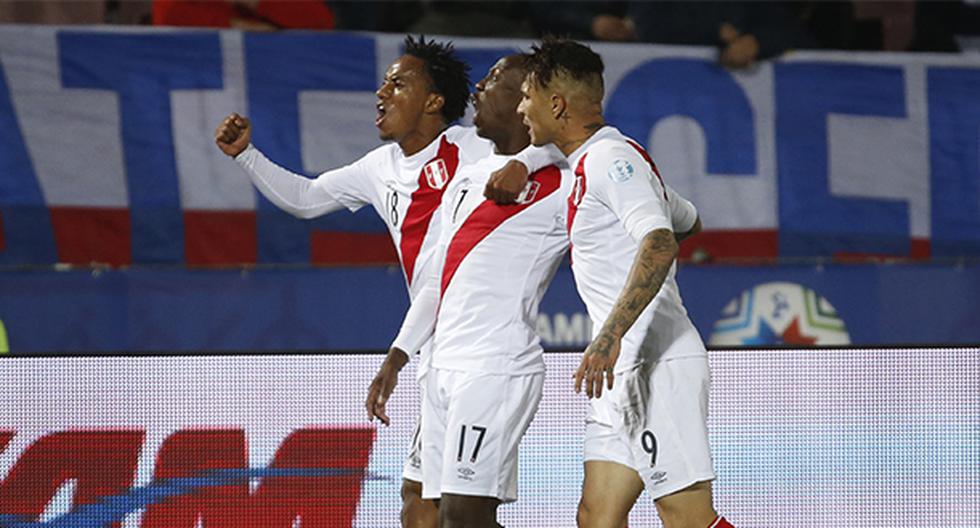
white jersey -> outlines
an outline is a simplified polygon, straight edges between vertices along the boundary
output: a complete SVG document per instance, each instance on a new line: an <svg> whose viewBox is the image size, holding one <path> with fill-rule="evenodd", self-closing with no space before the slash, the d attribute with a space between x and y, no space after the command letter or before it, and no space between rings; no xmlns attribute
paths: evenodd
<svg viewBox="0 0 980 528"><path fill-rule="evenodd" d="M653 161L639 144L607 125L569 156L570 166L574 168L575 182L568 200L568 227L572 248L572 266L577 287L592 321L594 335L601 329L625 285L641 240L654 229L669 229L676 232L689 232L698 217L693 205L665 185ZM659 292L623 338L620 355L614 369L617 374L637 365L662 359L706 355L705 348L683 305L675 279L676 263L671 268Z"/></svg>
<svg viewBox="0 0 980 528"><path fill-rule="evenodd" d="M396 143L384 144L349 165L325 172L313 179L293 173L273 163L251 144L235 158L262 194L283 210L300 218L313 218L345 208L353 212L366 205L371 205L385 223L396 248L408 288L410 300L414 301L420 289L418 278L427 275L439 237L440 216L434 213L442 201L443 193L454 178L458 168L484 158L493 152L493 143L477 136L475 127L452 126L448 128L427 146L413 155L406 156ZM553 150L528 148L517 157L531 169L547 166L557 158ZM417 375L424 375L427 357L424 353Z"/></svg>
<svg viewBox="0 0 980 528"><path fill-rule="evenodd" d="M393 346L412 351L428 333L434 332L432 367L440 369L497 374L519 375L544 371L543 350L535 330L539 303L568 245L566 210L566 199L571 187L572 175L563 162L563 171L552 165L532 174L517 204L501 206L483 198L482 191L490 173L504 165L512 157L493 154L471 166L463 167L444 195L440 214L443 228L438 256L441 263L426 283L425 291L411 309Z"/></svg>
<svg viewBox="0 0 980 528"><path fill-rule="evenodd" d="M443 192L453 178L459 166L482 158L491 152L489 142L478 137L473 129L455 126L447 129L439 137L417 153L407 157L396 143L383 144L351 164L325 172L313 179L291 173L271 162L251 145L235 158L252 179L257 188L278 207L300 218L313 218L344 208L354 212L370 204L387 226L400 260L411 298L417 293L415 278L424 272L438 238L428 233L438 233L438 216L432 215L441 202Z"/></svg>

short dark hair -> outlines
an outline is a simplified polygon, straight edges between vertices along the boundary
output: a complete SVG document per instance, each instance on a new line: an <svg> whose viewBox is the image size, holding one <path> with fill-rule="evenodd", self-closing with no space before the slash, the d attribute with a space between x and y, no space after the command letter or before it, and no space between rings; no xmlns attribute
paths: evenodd
<svg viewBox="0 0 980 528"><path fill-rule="evenodd" d="M426 41L424 35L420 35L417 40L410 35L405 38L405 54L421 59L425 65L426 72L434 84L433 90L445 99L441 112L446 123L450 123L463 117L470 98L470 90L471 82L469 76L470 66L457 57L452 42L440 43L433 40Z"/></svg>
<svg viewBox="0 0 980 528"><path fill-rule="evenodd" d="M540 45L532 45L531 51L526 68L529 76L540 86L546 87L556 75L567 76L577 81L589 83L598 82L601 89L604 65L600 56L587 46L569 39L551 36L545 36L542 40Z"/></svg>

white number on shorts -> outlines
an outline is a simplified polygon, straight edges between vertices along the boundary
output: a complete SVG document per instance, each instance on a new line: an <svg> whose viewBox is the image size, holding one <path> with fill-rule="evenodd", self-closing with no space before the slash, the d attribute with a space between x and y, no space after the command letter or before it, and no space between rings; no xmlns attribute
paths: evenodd
<svg viewBox="0 0 980 528"><path fill-rule="evenodd" d="M657 453L657 445L655 437L651 431L647 430L642 433L641 442L644 451L651 455L651 459L650 463L651 467L655 465Z"/></svg>
<svg viewBox="0 0 980 528"><path fill-rule="evenodd" d="M469 462L475 462L479 453L486 432L486 428L481 426L470 426L472 430L480 433L477 439ZM464 423L461 428L459 444L457 456L457 461L462 461L466 437L466 429L467 427Z"/></svg>

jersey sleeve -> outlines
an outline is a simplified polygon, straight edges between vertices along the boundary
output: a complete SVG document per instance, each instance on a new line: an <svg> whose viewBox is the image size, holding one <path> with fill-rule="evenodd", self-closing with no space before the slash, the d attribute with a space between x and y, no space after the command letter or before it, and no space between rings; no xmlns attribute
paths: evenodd
<svg viewBox="0 0 980 528"><path fill-rule="evenodd" d="M437 273L430 273L424 279L424 284L412 302L398 333L391 346L400 349L410 354L417 352L434 332L439 304L439 278Z"/></svg>
<svg viewBox="0 0 980 528"><path fill-rule="evenodd" d="M449 229L446 216L448 193L443 198L441 205L436 213L442 215L441 221L444 228L440 230L440 234L432 263L427 267L427 272L418 279L422 281L421 286L411 303L398 333L391 346L411 354L420 350L423 344L434 334L439 310L441 290L441 279L449 237L447 233Z"/></svg>
<svg viewBox="0 0 980 528"><path fill-rule="evenodd" d="M526 166L528 170L529 175L550 165L555 165L566 160L564 154L555 146L550 143L541 147L530 145L512 157Z"/></svg>
<svg viewBox="0 0 980 528"><path fill-rule="evenodd" d="M465 127L456 125L450 128L447 132L447 139L452 143L458 146L460 150L460 158L467 164L481 160L493 153L494 145L490 140L480 137L473 126Z"/></svg>
<svg viewBox="0 0 980 528"><path fill-rule="evenodd" d="M650 232L656 229L666 229L673 230L669 200L666 190L648 163L634 151L628 147L617 146L610 149L597 149L589 153L586 163L587 191L593 193L599 201L611 210L631 237L638 243Z"/></svg>
<svg viewBox="0 0 980 528"><path fill-rule="evenodd" d="M274 163L253 146L250 145L234 159L249 176L253 183L263 195L281 209L299 218L313 218L344 208L355 211L365 204L370 203L370 193L366 157L349 165L320 174L317 178L312 179L294 173Z"/></svg>
<svg viewBox="0 0 980 528"><path fill-rule="evenodd" d="M459 145L467 158L471 162L481 160L494 152L494 145L491 141L478 135L475 127L463 127L457 126L451 131L450 140ZM530 145L512 157L526 166L530 174L554 164L567 160L562 152L552 144L539 147Z"/></svg>
<svg viewBox="0 0 980 528"><path fill-rule="evenodd" d="M674 232L682 234L688 232L693 228L698 217L698 213L696 207L689 201L674 191L670 186L666 186L666 191L670 208L670 217Z"/></svg>

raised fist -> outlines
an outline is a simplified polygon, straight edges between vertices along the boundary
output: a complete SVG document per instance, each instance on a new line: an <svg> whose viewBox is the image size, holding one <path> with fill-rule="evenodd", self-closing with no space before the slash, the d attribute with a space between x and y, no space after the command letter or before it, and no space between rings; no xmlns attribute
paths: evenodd
<svg viewBox="0 0 980 528"><path fill-rule="evenodd" d="M235 157L244 150L249 145L251 137L251 128L250 121L246 118L236 113L232 113L222 121L215 131L215 142L220 150L227 155L231 157Z"/></svg>

